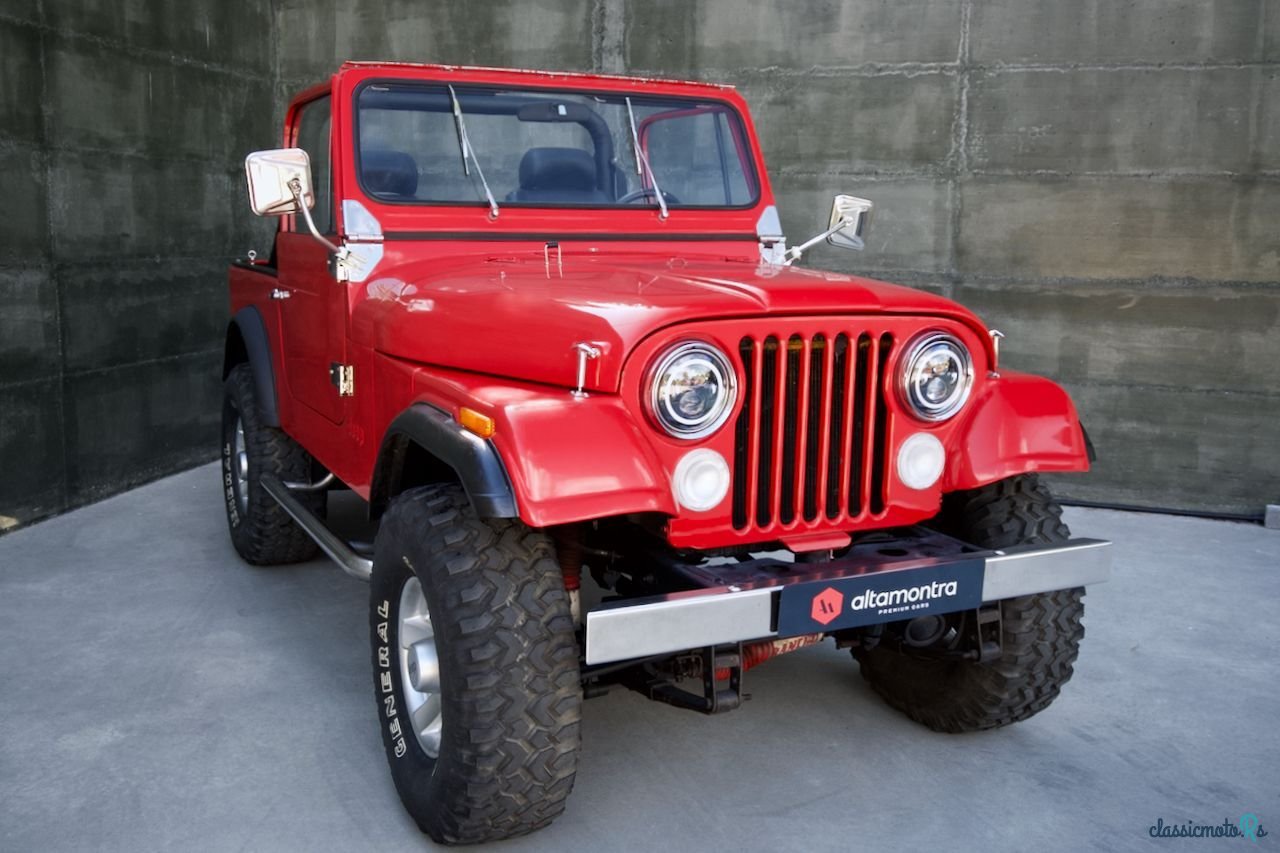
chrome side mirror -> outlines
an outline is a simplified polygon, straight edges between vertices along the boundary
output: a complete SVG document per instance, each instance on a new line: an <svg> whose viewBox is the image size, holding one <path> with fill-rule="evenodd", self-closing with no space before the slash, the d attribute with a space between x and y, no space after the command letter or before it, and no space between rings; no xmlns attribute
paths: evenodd
<svg viewBox="0 0 1280 853"><path fill-rule="evenodd" d="M869 221L873 203L869 200L848 195L838 194L834 197L828 229L808 240L787 250L784 263L788 265L801 257L804 252L825 239L830 245L861 251L864 247L863 234Z"/></svg>
<svg viewBox="0 0 1280 853"><path fill-rule="evenodd" d="M277 216L300 213L313 237L342 260L350 254L345 249L334 244L320 233L310 213L315 201L308 155L302 148L293 148L253 152L246 157L245 164L251 210L259 216Z"/></svg>
<svg viewBox="0 0 1280 853"><path fill-rule="evenodd" d="M313 208L315 201L308 155L300 148L258 151L251 153L245 158L245 166L250 205L253 212L260 216L278 216L298 213Z"/></svg>
<svg viewBox="0 0 1280 853"><path fill-rule="evenodd" d="M864 247L863 233L870 219L870 215L873 205L870 200L852 196L839 194L834 197L826 240L830 245L861 251Z"/></svg>

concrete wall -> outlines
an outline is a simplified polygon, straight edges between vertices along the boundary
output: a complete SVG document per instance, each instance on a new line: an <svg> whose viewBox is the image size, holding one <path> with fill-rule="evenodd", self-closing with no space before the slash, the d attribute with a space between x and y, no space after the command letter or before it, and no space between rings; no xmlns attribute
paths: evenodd
<svg viewBox="0 0 1280 853"><path fill-rule="evenodd" d="M811 264L909 283L957 298L1006 333L1005 364L1054 377L1072 391L1101 456L1089 477L1058 478L1054 488L1071 498L1251 514L1280 499L1280 113L1280 0L753 0L582 0L482 3L447 0L430 6L408 0L327 1L278 0L282 89L293 90L347 58L383 58L597 70L721 80L739 84L752 105L789 237L797 241L825 226L834 190L866 195L877 203L868 250L858 255L824 247L811 254Z"/></svg>
<svg viewBox="0 0 1280 853"><path fill-rule="evenodd" d="M216 447L222 339L226 313L225 266L259 231L244 209L240 161L245 151L272 139L270 116L274 59L270 0L41 0L0 3L0 395L0 528L68 508L209 458Z"/></svg>
<svg viewBox="0 0 1280 853"><path fill-rule="evenodd" d="M348 59L381 58L691 76L737 83L753 105L789 237L799 240L825 224L832 191L858 192L878 203L868 250L860 255L819 248L811 263L901 281L958 298L1007 333L1005 364L1058 378L1074 394L1102 456L1093 474L1056 483L1071 498L1253 514L1280 493L1280 106L1280 0L813 0L500 0L202 0L192 3L47 0L0 10L0 196L11 204L0 242L0 514L26 520L211 456L217 418L217 350L224 314L223 263L263 235L244 209L238 162L247 149L273 144L284 98Z"/></svg>
<svg viewBox="0 0 1280 853"><path fill-rule="evenodd" d="M1072 498L1253 514L1280 498L1280 73L1280 3L1275 0L918 0L788 3L781 0L620 3L608 68L730 80L743 87L756 115L789 238L799 239L825 226L832 190L865 195L878 203L867 250L858 256L823 247L810 257L813 264L910 283L954 297L1006 332L1005 364L1056 378L1072 392L1101 456L1089 477L1058 478L1054 487Z"/></svg>

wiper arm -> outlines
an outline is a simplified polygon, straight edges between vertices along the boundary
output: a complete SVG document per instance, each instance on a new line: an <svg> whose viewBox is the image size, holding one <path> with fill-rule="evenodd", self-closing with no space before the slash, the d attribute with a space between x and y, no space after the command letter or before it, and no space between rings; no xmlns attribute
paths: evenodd
<svg viewBox="0 0 1280 853"><path fill-rule="evenodd" d="M490 207L490 219L496 219L499 214L499 209L495 199L484 177L482 169L469 140L463 115L459 101L452 85L447 86L451 96L454 119L465 175L470 176L469 163L474 163L476 171L483 189L484 195Z"/></svg>
<svg viewBox="0 0 1280 853"><path fill-rule="evenodd" d="M635 158L637 165L637 173L643 177L647 176L652 186L654 195L661 212L659 217L664 220L668 218L669 212L663 195L658 185L658 181L640 144L634 114L630 97L625 98L628 111Z"/></svg>

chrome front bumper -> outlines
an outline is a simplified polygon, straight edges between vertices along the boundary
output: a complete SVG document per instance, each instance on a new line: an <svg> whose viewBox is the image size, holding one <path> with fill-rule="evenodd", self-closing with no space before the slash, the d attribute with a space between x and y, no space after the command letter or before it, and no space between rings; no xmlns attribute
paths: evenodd
<svg viewBox="0 0 1280 853"><path fill-rule="evenodd" d="M732 643L804 634L970 609L981 603L1103 582L1110 577L1110 541L1075 538L1065 543L959 554L943 558L906 555L892 561L849 559L823 564L798 564L808 571L754 584L736 584L605 604L586 614L585 663L594 665ZM879 599L903 604L884 617L885 609L854 613L844 605L870 598L859 593L870 591ZM956 589L954 594L924 601L926 586L933 591ZM812 603L813 620L807 623L803 610ZM840 606L836 609L818 600L819 595Z"/></svg>

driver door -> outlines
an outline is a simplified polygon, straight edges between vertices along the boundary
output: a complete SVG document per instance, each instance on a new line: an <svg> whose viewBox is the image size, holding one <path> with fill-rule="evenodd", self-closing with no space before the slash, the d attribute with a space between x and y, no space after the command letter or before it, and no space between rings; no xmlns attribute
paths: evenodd
<svg viewBox="0 0 1280 853"><path fill-rule="evenodd" d="M286 384L293 399L338 425L345 419L346 405L334 376L334 368L346 364L347 308L347 283L337 281L330 270L328 249L312 237L301 214L288 218L278 236L278 277L287 296L280 303ZM294 124L294 137L291 144L308 152L316 200L311 213L318 229L336 243L331 162L330 99L327 95L303 105Z"/></svg>

